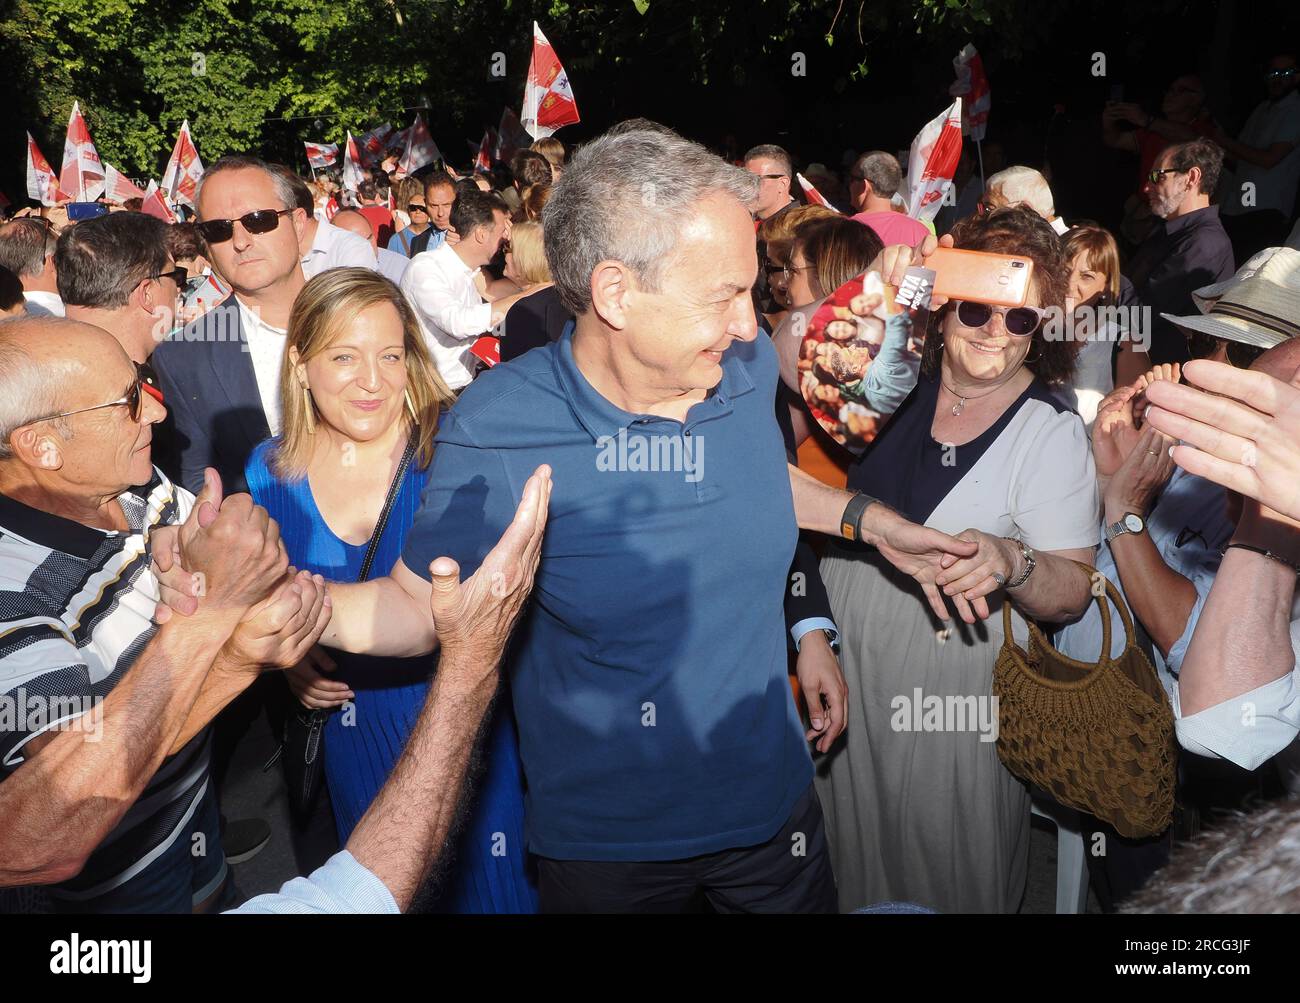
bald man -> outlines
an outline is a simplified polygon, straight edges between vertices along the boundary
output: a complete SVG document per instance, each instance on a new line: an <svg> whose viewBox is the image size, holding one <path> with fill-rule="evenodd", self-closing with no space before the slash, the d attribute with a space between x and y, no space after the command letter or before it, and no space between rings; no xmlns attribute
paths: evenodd
<svg viewBox="0 0 1300 1003"><path fill-rule="evenodd" d="M151 462L152 433L166 409L142 388L136 368L118 341L97 326L46 317L0 324L0 633L8 638L0 653L0 884L46 885L58 910L72 912L192 912L225 905L236 897L221 847L215 793L209 778L208 722L264 668L293 665L319 636L329 617L322 583L305 574L290 578L277 527L245 494L222 500L219 478L211 471L199 499L171 483ZM196 617L155 617L159 592L149 556L153 530L180 523L195 590L206 598Z"/></svg>
<svg viewBox="0 0 1300 1003"><path fill-rule="evenodd" d="M332 222L334 226L350 232L362 237L369 242L377 257L379 272L395 283L400 283L410 261L406 256L377 246L373 227L371 221L357 209L341 209L335 216Z"/></svg>

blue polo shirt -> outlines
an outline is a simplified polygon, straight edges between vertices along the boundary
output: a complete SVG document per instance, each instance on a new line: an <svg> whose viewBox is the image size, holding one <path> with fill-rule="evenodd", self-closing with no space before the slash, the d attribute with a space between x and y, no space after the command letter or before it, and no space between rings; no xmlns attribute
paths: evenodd
<svg viewBox="0 0 1300 1003"><path fill-rule="evenodd" d="M773 413L778 361L769 338L736 343L723 355L721 383L681 421L619 410L594 389L574 364L571 332L559 340L485 373L466 389L439 431L430 476L402 557L420 575L440 554L454 557L468 577L511 522L527 477L543 462L554 469L549 519L534 591L507 660L527 784L526 831L530 851L554 859L650 861L676 859L761 843L776 833L812 779L812 763L788 685L783 610L784 581L798 538L784 444Z"/></svg>

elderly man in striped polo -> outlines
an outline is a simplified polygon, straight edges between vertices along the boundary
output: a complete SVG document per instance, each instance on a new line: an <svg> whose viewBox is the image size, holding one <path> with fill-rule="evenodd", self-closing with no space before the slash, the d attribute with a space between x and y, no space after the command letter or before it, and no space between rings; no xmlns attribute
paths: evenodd
<svg viewBox="0 0 1300 1003"><path fill-rule="evenodd" d="M142 388L136 367L113 336L88 324L43 317L0 324L0 776L10 808L0 818L0 884L48 885L57 909L73 912L188 912L226 905L235 897L220 843L215 795L209 776L209 721L264 668L292 665L319 636L330 616L321 581L291 573L275 524L243 494L222 501L220 483L212 470L199 499L168 481L151 463L152 430L167 411ZM158 528L179 523L195 590L205 596L201 611L190 617L170 617L158 609L158 585L151 569L150 536Z"/></svg>

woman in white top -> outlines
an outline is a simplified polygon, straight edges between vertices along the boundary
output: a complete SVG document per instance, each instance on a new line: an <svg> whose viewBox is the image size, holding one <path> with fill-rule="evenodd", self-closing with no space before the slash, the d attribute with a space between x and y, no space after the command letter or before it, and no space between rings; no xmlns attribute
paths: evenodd
<svg viewBox="0 0 1300 1003"><path fill-rule="evenodd" d="M1090 431L1100 403L1114 388L1113 359L1119 328L1114 310L1121 303L1121 278L1118 248L1112 235L1098 224L1084 221L1074 225L1064 236L1064 253L1069 269L1068 291L1073 311L1073 326L1061 333L1077 352L1073 377L1060 388L1060 397L1080 415Z"/></svg>
<svg viewBox="0 0 1300 1003"><path fill-rule="evenodd" d="M846 735L818 764L817 788L826 818L842 910L846 911L884 901L911 901L942 911L1013 912L1021 901L1027 868L1030 803L1027 788L1001 765L996 752L996 708L990 699L993 664L1003 640L1001 602L1010 599L1017 613L1054 623L1079 617L1090 604L1089 576L1071 561L1091 562L1099 535L1098 498L1092 455L1081 419L1057 399L1050 386L1068 378L1074 359L1072 345L1043 336L1041 309L1065 304L1067 269L1056 233L1031 210L1011 208L961 222L952 233L958 248L1027 255L1036 263L1027 310L952 301L934 315L926 340L919 382L874 442L849 470L848 486L882 500L910 519L981 544L977 556L956 562L936 579L960 616L946 623L936 619L919 586L866 547L836 541L820 566L841 633L841 660L850 695Z"/></svg>

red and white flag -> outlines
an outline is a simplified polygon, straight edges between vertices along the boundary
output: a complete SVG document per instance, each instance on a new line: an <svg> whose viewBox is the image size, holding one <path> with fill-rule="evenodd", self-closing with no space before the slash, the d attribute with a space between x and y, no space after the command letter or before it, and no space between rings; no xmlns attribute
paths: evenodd
<svg viewBox="0 0 1300 1003"><path fill-rule="evenodd" d="M957 75L956 82L948 88L950 95L965 98L965 130L972 140L980 143L985 137L991 103L991 91L981 58L973 45L968 42L953 60L953 65Z"/></svg>
<svg viewBox="0 0 1300 1003"><path fill-rule="evenodd" d="M962 99L958 96L946 111L925 125L912 142L908 160L907 201L907 214L922 222L932 220L938 212L945 194L952 184L952 180L961 152L961 117Z"/></svg>
<svg viewBox="0 0 1300 1003"><path fill-rule="evenodd" d="M800 173L796 173L797 180L808 199L810 204L817 204L838 213L842 212L830 203L817 189L814 185L810 182Z"/></svg>
<svg viewBox="0 0 1300 1003"><path fill-rule="evenodd" d="M352 135L348 130L346 137L342 178L344 190L357 191L360 183L367 177L362 168L361 155L357 141Z"/></svg>
<svg viewBox="0 0 1300 1003"><path fill-rule="evenodd" d="M421 115L417 113L414 122L406 131L407 135L405 147L398 162L396 175L399 179L413 174L422 167L434 163L443 156L433 139Z"/></svg>
<svg viewBox="0 0 1300 1003"><path fill-rule="evenodd" d="M490 127L486 129L478 148L472 165L474 169L486 171L491 170L492 158L492 152L494 145L494 137Z"/></svg>
<svg viewBox="0 0 1300 1003"><path fill-rule="evenodd" d="M538 24L534 22L533 48L525 90L521 121L524 128L534 139L548 137L564 125L579 123L580 118L568 77L555 52L543 34Z"/></svg>
<svg viewBox="0 0 1300 1003"><path fill-rule="evenodd" d="M117 204L125 203L129 198L145 198L146 192L141 189L109 164L104 161L105 175L105 198L110 202Z"/></svg>
<svg viewBox="0 0 1300 1003"><path fill-rule="evenodd" d="M337 162L339 150L338 144L315 143L304 141L307 157L311 168L318 169L329 167Z"/></svg>
<svg viewBox="0 0 1300 1003"><path fill-rule="evenodd" d="M141 212L155 217L169 224L177 222L176 216L163 197L162 192L156 181L151 180L146 189L146 193L142 201Z"/></svg>
<svg viewBox="0 0 1300 1003"><path fill-rule="evenodd" d="M58 178L37 145L29 131L27 137L27 196L45 206L53 206L61 201L67 201L72 197L60 188Z"/></svg>
<svg viewBox="0 0 1300 1003"><path fill-rule="evenodd" d="M379 165L386 151L389 138L394 131L390 123L383 123L359 137L357 141L361 157L361 162L367 166Z"/></svg>
<svg viewBox="0 0 1300 1003"><path fill-rule="evenodd" d="M496 159L509 162L516 152L526 149L530 146L531 138L523 126L518 116L511 107L505 107L499 124L494 154Z"/></svg>
<svg viewBox="0 0 1300 1003"><path fill-rule="evenodd" d="M195 194L198 181L202 176L204 169L192 139L187 119L182 125L169 161L164 172L162 185L167 191L172 205L184 204L195 209Z"/></svg>
<svg viewBox="0 0 1300 1003"><path fill-rule="evenodd" d="M104 191L104 170L79 107L79 102L74 101L65 140L64 156L59 179L60 187L76 201L87 202L96 200Z"/></svg>

